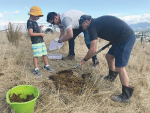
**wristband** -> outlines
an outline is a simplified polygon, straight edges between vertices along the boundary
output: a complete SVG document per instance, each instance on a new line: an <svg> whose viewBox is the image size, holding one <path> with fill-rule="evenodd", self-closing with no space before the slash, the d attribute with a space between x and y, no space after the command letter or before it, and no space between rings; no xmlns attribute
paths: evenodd
<svg viewBox="0 0 150 113"><path fill-rule="evenodd" d="M89 60L86 60L84 57L84 61L87 61Z"/></svg>
<svg viewBox="0 0 150 113"><path fill-rule="evenodd" d="M61 43L59 38L58 43Z"/></svg>

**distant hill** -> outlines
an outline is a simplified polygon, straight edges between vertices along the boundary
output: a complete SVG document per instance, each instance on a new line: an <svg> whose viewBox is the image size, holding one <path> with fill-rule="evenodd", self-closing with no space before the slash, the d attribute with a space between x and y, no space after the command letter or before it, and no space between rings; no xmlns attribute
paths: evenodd
<svg viewBox="0 0 150 113"><path fill-rule="evenodd" d="M150 23L145 22L141 22L141 23L134 24L130 24L131 28L135 30L141 30L146 29L150 29Z"/></svg>

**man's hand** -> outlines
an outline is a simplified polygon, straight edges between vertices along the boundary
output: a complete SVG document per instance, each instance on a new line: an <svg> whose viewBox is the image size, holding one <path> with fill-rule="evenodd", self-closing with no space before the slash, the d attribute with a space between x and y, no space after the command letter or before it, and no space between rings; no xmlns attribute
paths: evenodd
<svg viewBox="0 0 150 113"><path fill-rule="evenodd" d="M64 35L64 36L62 35L59 38L61 41L58 43L64 42L70 40L71 38L73 38L73 30L72 30L72 27L70 27L67 29L66 35ZM62 36L63 36L63 37Z"/></svg>
<svg viewBox="0 0 150 113"><path fill-rule="evenodd" d="M44 37L46 35L43 33L41 33L41 36Z"/></svg>
<svg viewBox="0 0 150 113"><path fill-rule="evenodd" d="M60 40L61 39L55 38L54 41L58 43L61 43Z"/></svg>
<svg viewBox="0 0 150 113"><path fill-rule="evenodd" d="M80 66L84 64L85 64L86 61L83 59L80 61Z"/></svg>
<svg viewBox="0 0 150 113"><path fill-rule="evenodd" d="M60 39L59 38L58 43L61 43Z"/></svg>

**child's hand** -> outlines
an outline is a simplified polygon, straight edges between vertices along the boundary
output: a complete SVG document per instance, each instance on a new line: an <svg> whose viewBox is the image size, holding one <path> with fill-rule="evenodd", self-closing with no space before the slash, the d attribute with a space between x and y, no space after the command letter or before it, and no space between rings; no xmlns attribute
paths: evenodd
<svg viewBox="0 0 150 113"><path fill-rule="evenodd" d="M43 33L41 33L41 36L44 37L46 35Z"/></svg>

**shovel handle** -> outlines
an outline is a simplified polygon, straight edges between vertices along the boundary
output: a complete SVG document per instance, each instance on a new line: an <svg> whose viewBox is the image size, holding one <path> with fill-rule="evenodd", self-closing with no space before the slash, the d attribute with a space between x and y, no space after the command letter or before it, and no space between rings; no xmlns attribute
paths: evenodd
<svg viewBox="0 0 150 113"><path fill-rule="evenodd" d="M112 45L112 42L109 42L109 43L97 51L95 52L93 56L97 55L97 54L109 46Z"/></svg>
<svg viewBox="0 0 150 113"><path fill-rule="evenodd" d="M93 56L97 55L97 54L106 48L110 45L112 45L112 42L109 42L109 43L96 52L95 52ZM72 68L73 69L77 68L80 64L79 62L79 64Z"/></svg>

